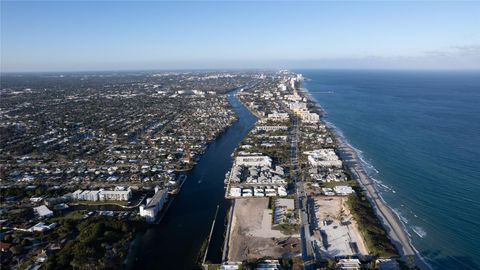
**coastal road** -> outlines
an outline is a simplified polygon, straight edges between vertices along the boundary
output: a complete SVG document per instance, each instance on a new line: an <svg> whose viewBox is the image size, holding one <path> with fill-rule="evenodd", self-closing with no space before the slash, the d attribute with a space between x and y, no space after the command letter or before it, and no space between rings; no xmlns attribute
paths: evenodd
<svg viewBox="0 0 480 270"><path fill-rule="evenodd" d="M298 128L298 119L295 115L291 114L293 127L290 135L291 141L291 149L290 153L291 171L292 179L295 185L296 195L299 214L300 219L301 223L300 226L300 230L302 253L302 258L304 262L304 270L311 270L315 269L315 259L310 232L310 225L308 221L308 216L307 197L303 186L303 182L299 181L298 176L299 171L298 166Z"/></svg>

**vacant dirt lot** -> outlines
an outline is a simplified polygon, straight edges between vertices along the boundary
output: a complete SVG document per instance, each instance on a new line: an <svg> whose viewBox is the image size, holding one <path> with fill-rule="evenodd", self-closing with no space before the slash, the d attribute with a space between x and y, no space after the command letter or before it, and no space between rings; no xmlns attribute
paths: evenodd
<svg viewBox="0 0 480 270"><path fill-rule="evenodd" d="M228 261L242 261L247 259L269 257L273 258L288 257L300 253L300 243L298 235L292 236L283 235L280 231L271 229L272 223L272 212L268 207L268 198L250 198L246 199L236 199L233 214L231 231L229 240Z"/></svg>
<svg viewBox="0 0 480 270"><path fill-rule="evenodd" d="M353 219L346 204L347 197L320 196L316 196L314 200L316 213L317 229L314 233L320 253L322 257L331 257L360 254L368 254L368 251L359 231L357 225Z"/></svg>

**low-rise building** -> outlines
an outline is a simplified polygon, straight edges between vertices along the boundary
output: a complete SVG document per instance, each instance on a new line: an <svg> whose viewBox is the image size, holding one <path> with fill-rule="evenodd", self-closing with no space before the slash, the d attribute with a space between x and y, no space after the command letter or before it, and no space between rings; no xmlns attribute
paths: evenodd
<svg viewBox="0 0 480 270"><path fill-rule="evenodd" d="M316 150L304 152L304 154L308 155L308 160L311 166L328 167L338 167L336 168L342 167L342 162L337 155L333 149L318 149Z"/></svg>
<svg viewBox="0 0 480 270"><path fill-rule="evenodd" d="M335 193L338 195L346 196L347 195L354 193L354 190L349 186L335 186L334 189Z"/></svg>
<svg viewBox="0 0 480 270"><path fill-rule="evenodd" d="M346 270L355 270L360 269L361 263L358 259L340 259L337 264L337 269Z"/></svg>
<svg viewBox="0 0 480 270"><path fill-rule="evenodd" d="M278 130L284 131L288 130L288 127L283 125L271 125L273 126L261 125L263 126L258 126L256 127L256 131L280 131Z"/></svg>
<svg viewBox="0 0 480 270"><path fill-rule="evenodd" d="M131 190L129 189L127 190L112 190L114 191L108 190L104 190L100 191L99 195L99 199L102 200L112 200L127 201L131 198L132 194Z"/></svg>
<svg viewBox="0 0 480 270"><path fill-rule="evenodd" d="M264 166L271 167L272 163L272 159L270 157L266 156L237 156L236 159L235 164L239 166L260 166L260 167Z"/></svg>
<svg viewBox="0 0 480 270"><path fill-rule="evenodd" d="M285 121L289 119L289 117L288 113L270 113L272 114L268 114L267 117L268 120L277 121Z"/></svg>
<svg viewBox="0 0 480 270"><path fill-rule="evenodd" d="M46 223L40 222L28 229L31 232L41 232L48 231L56 227L56 223L53 223L49 225L44 224Z"/></svg>
<svg viewBox="0 0 480 270"><path fill-rule="evenodd" d="M84 190L79 196L80 200L97 201L99 200L99 197L100 191L92 190Z"/></svg>
<svg viewBox="0 0 480 270"><path fill-rule="evenodd" d="M34 207L33 209L36 215L40 217L40 218L44 218L53 216L53 211L52 211L45 206L46 205L40 205L42 206Z"/></svg>

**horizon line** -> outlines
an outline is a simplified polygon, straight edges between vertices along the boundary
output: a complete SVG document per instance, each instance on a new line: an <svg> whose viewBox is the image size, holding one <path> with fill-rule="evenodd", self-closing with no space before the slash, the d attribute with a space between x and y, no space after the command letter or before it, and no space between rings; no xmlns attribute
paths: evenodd
<svg viewBox="0 0 480 270"><path fill-rule="evenodd" d="M473 72L480 72L480 68L367 68L360 68L356 67L348 68L349 67L341 68L337 67L333 68L317 67L301 67L287 68L283 67L257 68L252 67L238 68L233 67L229 68L171 68L127 69L106 69L76 70L36 70L14 71L0 71L0 75L19 74L36 74L59 73L88 73L117 72L121 73L130 72L186 72L209 71L215 71L219 72L226 71L267 71L286 70L290 71L297 70L314 70L337 71L440 71Z"/></svg>

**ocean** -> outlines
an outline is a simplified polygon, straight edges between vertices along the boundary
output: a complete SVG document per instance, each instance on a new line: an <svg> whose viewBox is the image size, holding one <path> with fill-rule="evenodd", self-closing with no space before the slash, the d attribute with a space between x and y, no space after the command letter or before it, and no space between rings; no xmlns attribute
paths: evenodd
<svg viewBox="0 0 480 270"><path fill-rule="evenodd" d="M480 269L480 72L459 71L353 71L295 70L306 78L304 85L325 111L324 120L332 124L339 133L359 152L368 173L375 181L385 201L399 216L406 228L414 246L433 269Z"/></svg>

